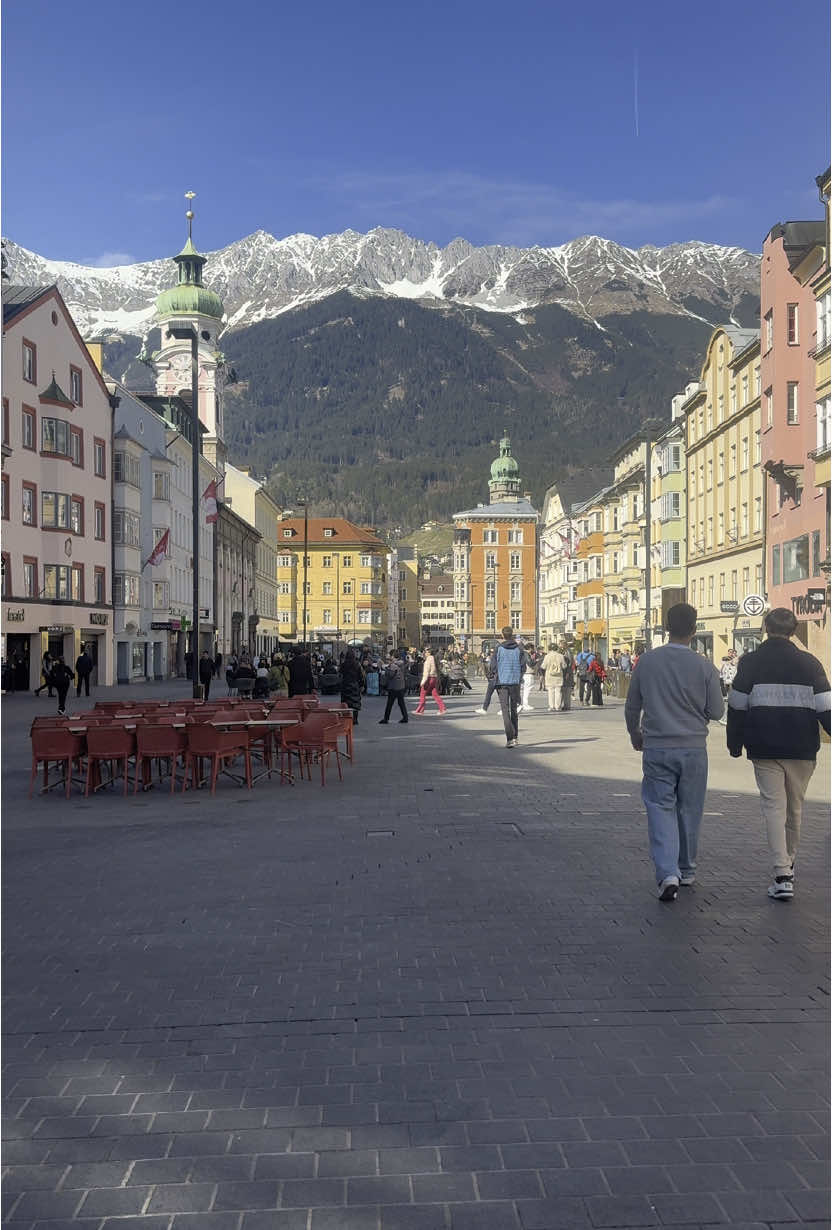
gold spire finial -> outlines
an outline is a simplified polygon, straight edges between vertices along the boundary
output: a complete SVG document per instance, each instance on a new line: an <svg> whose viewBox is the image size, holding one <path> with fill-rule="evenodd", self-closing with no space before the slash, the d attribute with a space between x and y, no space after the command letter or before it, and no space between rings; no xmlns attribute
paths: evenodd
<svg viewBox="0 0 832 1230"><path fill-rule="evenodd" d="M188 238L192 239L192 223L194 215L193 211L191 207L191 203L196 194L191 191L189 191L184 194L189 206L186 212L186 217L188 220Z"/></svg>

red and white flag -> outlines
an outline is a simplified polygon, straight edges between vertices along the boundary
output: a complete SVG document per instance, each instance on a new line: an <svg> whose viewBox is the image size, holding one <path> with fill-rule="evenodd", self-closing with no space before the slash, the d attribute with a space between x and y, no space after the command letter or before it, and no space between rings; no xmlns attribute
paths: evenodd
<svg viewBox="0 0 832 1230"><path fill-rule="evenodd" d="M218 519L217 484L216 480L212 480L205 489L202 498L205 503L206 511L205 524L215 523Z"/></svg>
<svg viewBox="0 0 832 1230"><path fill-rule="evenodd" d="M143 567L147 567L149 565L156 566L162 562L167 554L169 543L170 531L168 528L157 542L151 554Z"/></svg>

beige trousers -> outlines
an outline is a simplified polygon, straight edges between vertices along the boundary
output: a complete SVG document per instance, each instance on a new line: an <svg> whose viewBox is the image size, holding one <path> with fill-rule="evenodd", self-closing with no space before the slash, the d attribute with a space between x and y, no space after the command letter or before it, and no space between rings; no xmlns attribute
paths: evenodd
<svg viewBox="0 0 832 1230"><path fill-rule="evenodd" d="M547 686L548 700L548 705L549 709L560 709L562 698L562 686L559 682L558 684Z"/></svg>
<svg viewBox="0 0 832 1230"><path fill-rule="evenodd" d="M808 784L815 768L815 760L756 760L752 761L760 795L762 816L766 827L768 843L774 866L774 876L790 875L798 851L803 801Z"/></svg>

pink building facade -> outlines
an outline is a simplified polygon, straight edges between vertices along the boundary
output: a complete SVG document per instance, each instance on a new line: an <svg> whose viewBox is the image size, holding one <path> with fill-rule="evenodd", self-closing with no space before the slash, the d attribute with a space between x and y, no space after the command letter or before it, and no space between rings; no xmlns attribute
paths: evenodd
<svg viewBox="0 0 832 1230"><path fill-rule="evenodd" d="M112 684L112 550L111 527L112 413L109 393L56 287L8 287L3 304L2 641L5 682L18 691L39 686L42 654L62 655L72 669L84 643L95 662L92 683Z"/></svg>
<svg viewBox="0 0 832 1230"><path fill-rule="evenodd" d="M769 606L792 609L799 622L797 639L828 666L828 640L825 597L826 579L820 567L829 548L825 492L814 483L814 462L809 455L816 446L815 366L816 306L813 292L793 275L808 251L824 240L824 222L787 222L773 227L763 245L761 273L761 456L765 473L766 543L765 577Z"/></svg>

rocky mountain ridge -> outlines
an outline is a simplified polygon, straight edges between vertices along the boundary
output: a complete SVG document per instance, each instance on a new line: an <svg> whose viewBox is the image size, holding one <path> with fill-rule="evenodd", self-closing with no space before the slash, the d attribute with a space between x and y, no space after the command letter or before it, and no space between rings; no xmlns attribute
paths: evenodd
<svg viewBox="0 0 832 1230"><path fill-rule="evenodd" d="M712 325L736 318L738 307L759 296L759 257L742 249L694 241L661 248L649 245L633 250L597 236L586 236L556 247L517 248L499 245L476 247L460 237L442 248L388 228L375 228L364 235L351 230L318 238L300 233L279 240L262 229L207 256L206 282L223 297L228 330L237 330L324 299L341 291L472 307L488 312L510 314L522 322L524 314L546 304L558 305L603 329L602 318L635 311L686 316ZM7 240L3 241L9 280L26 284L57 282L84 335L93 338L115 333L141 336L152 324L155 295L175 282L175 267L169 258L110 268L50 260Z"/></svg>

